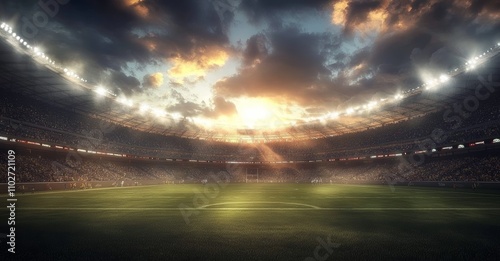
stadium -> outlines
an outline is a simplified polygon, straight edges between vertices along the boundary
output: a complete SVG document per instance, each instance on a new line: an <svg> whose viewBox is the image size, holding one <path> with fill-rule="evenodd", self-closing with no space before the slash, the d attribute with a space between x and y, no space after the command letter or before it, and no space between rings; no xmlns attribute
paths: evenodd
<svg viewBox="0 0 500 261"><path fill-rule="evenodd" d="M0 3L0 168L0 199L4 205L0 215L0 257L7 260L500 260L500 29L498 4L493 1L405 1L242 1L223 0L201 1L51 1L7 1Z"/></svg>

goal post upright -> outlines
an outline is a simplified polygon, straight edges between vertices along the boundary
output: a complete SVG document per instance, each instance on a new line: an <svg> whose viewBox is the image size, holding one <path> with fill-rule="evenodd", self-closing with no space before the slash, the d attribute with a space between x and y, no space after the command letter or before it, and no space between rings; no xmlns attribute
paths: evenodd
<svg viewBox="0 0 500 261"><path fill-rule="evenodd" d="M257 183L259 183L259 170L258 168L254 169L255 171L254 173L251 169L249 172L249 168L246 168L246 178L245 182L247 183L255 181Z"/></svg>

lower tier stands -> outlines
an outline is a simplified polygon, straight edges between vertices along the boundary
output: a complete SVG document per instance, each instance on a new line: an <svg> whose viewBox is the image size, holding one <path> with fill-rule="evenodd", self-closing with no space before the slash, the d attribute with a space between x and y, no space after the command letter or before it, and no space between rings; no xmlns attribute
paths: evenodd
<svg viewBox="0 0 500 261"><path fill-rule="evenodd" d="M79 157L62 152L53 152L41 151L25 148L17 148L15 156L15 170L17 183L26 182L57 182L114 181L157 180L163 183L199 183L215 174L231 182L281 182L322 183L382 182L401 181L405 182L424 181L474 181L500 182L500 149L466 153L460 155L430 156L416 164L404 164L411 161L406 157L402 157L346 161L285 164L252 164L173 162L116 158L103 156ZM7 148L2 147L2 153L0 157L0 168L7 169ZM8 175L1 175L0 183L6 183Z"/></svg>

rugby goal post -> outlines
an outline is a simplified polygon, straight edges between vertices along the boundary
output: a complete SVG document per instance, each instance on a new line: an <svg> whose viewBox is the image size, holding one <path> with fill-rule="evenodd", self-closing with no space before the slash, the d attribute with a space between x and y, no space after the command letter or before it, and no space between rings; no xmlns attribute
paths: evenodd
<svg viewBox="0 0 500 261"><path fill-rule="evenodd" d="M246 183L259 183L259 169L257 168L246 168Z"/></svg>

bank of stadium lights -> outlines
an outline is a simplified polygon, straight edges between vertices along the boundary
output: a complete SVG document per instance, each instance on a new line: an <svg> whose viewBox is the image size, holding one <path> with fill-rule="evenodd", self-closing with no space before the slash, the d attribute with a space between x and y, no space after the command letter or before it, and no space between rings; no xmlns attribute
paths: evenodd
<svg viewBox="0 0 500 261"><path fill-rule="evenodd" d="M100 96L105 96L108 92L104 87L100 86L98 86L94 91Z"/></svg>
<svg viewBox="0 0 500 261"><path fill-rule="evenodd" d="M338 119L340 115L340 113L336 112L331 112L327 114L327 118L332 119Z"/></svg>
<svg viewBox="0 0 500 261"><path fill-rule="evenodd" d="M117 103L118 101L119 103L124 105L128 107L132 107L134 104L134 102L130 99L125 98L127 97L121 97L117 99Z"/></svg>
<svg viewBox="0 0 500 261"><path fill-rule="evenodd" d="M151 112L154 116L159 117L165 117L167 114L164 110L156 108L153 108L152 110L151 108Z"/></svg>
<svg viewBox="0 0 500 261"><path fill-rule="evenodd" d="M441 74L438 78L427 81L424 85L426 90L430 90L441 85L445 84L450 81L450 76L446 74Z"/></svg>
<svg viewBox="0 0 500 261"><path fill-rule="evenodd" d="M376 109L378 106L380 104L376 101L372 101L368 103L369 104L364 105L364 109L369 110Z"/></svg>
<svg viewBox="0 0 500 261"><path fill-rule="evenodd" d="M340 113L328 113L315 119L335 119L343 115L351 115L357 112L369 111L382 106L389 102L394 102L402 100L407 96L413 93L421 91L422 88L431 89L439 85L445 84L454 75L450 74L442 75L435 79L429 81L420 86L416 87L395 95L394 97L383 98L376 102L372 101L364 105L355 107L350 107ZM14 32L12 27L4 22L0 24L0 33L3 30L5 37L11 37L20 47L24 47L28 53L32 53L34 59L38 62L50 65L55 69L59 70L72 79L87 83L88 81L79 76L72 70L58 66L55 62L38 48L32 46L19 35ZM469 60L463 67L457 68L452 72L456 73L460 69L467 71L473 69L486 58L489 53L494 51L498 51L500 46L500 41L498 43L481 54ZM144 104L138 107L141 112L143 112L150 110L154 114L158 114L171 117L174 119L181 119L182 115L175 113L173 114L161 113L152 109L148 105ZM115 101L131 108L134 104L131 100L122 97L120 98L115 98ZM101 95L108 95L116 97L117 95L107 90L104 92L97 85L93 91Z"/></svg>
<svg viewBox="0 0 500 261"><path fill-rule="evenodd" d="M10 34L12 34L12 26L11 28L8 24L4 23L1 23L0 28L4 30L6 32Z"/></svg>
<svg viewBox="0 0 500 261"><path fill-rule="evenodd" d="M53 61L46 55L37 47L34 47L33 50L34 56L44 60L50 64L54 65L55 64L54 61Z"/></svg>
<svg viewBox="0 0 500 261"><path fill-rule="evenodd" d="M397 101L402 100L404 96L401 94L397 94L394 96L394 100Z"/></svg>
<svg viewBox="0 0 500 261"><path fill-rule="evenodd" d="M471 70L475 68L477 64L477 59L478 61L477 57L475 58L474 58L470 60L467 62L466 63L466 68L467 72L469 70Z"/></svg>
<svg viewBox="0 0 500 261"><path fill-rule="evenodd" d="M450 76L445 74L441 74L443 75L440 75L439 79L441 83L445 83L449 81L450 80Z"/></svg>
<svg viewBox="0 0 500 261"><path fill-rule="evenodd" d="M465 70L467 71L475 69L475 68L480 61L482 59L486 58L486 56L489 52L493 51L494 48L492 47L485 52L471 59L464 64L466 65ZM498 42L496 47L499 47L500 45Z"/></svg>
<svg viewBox="0 0 500 261"><path fill-rule="evenodd" d="M53 66L53 67L57 69L62 70L64 69L58 66L57 66L55 62L47 55L40 50L40 48L31 46L28 42L15 32L13 32L13 28L5 22L0 23L0 28L9 36L14 40L18 42L19 46L27 49L27 51L32 53L35 61ZM87 80L74 73L65 72L69 76L74 79L83 82L87 83Z"/></svg>

